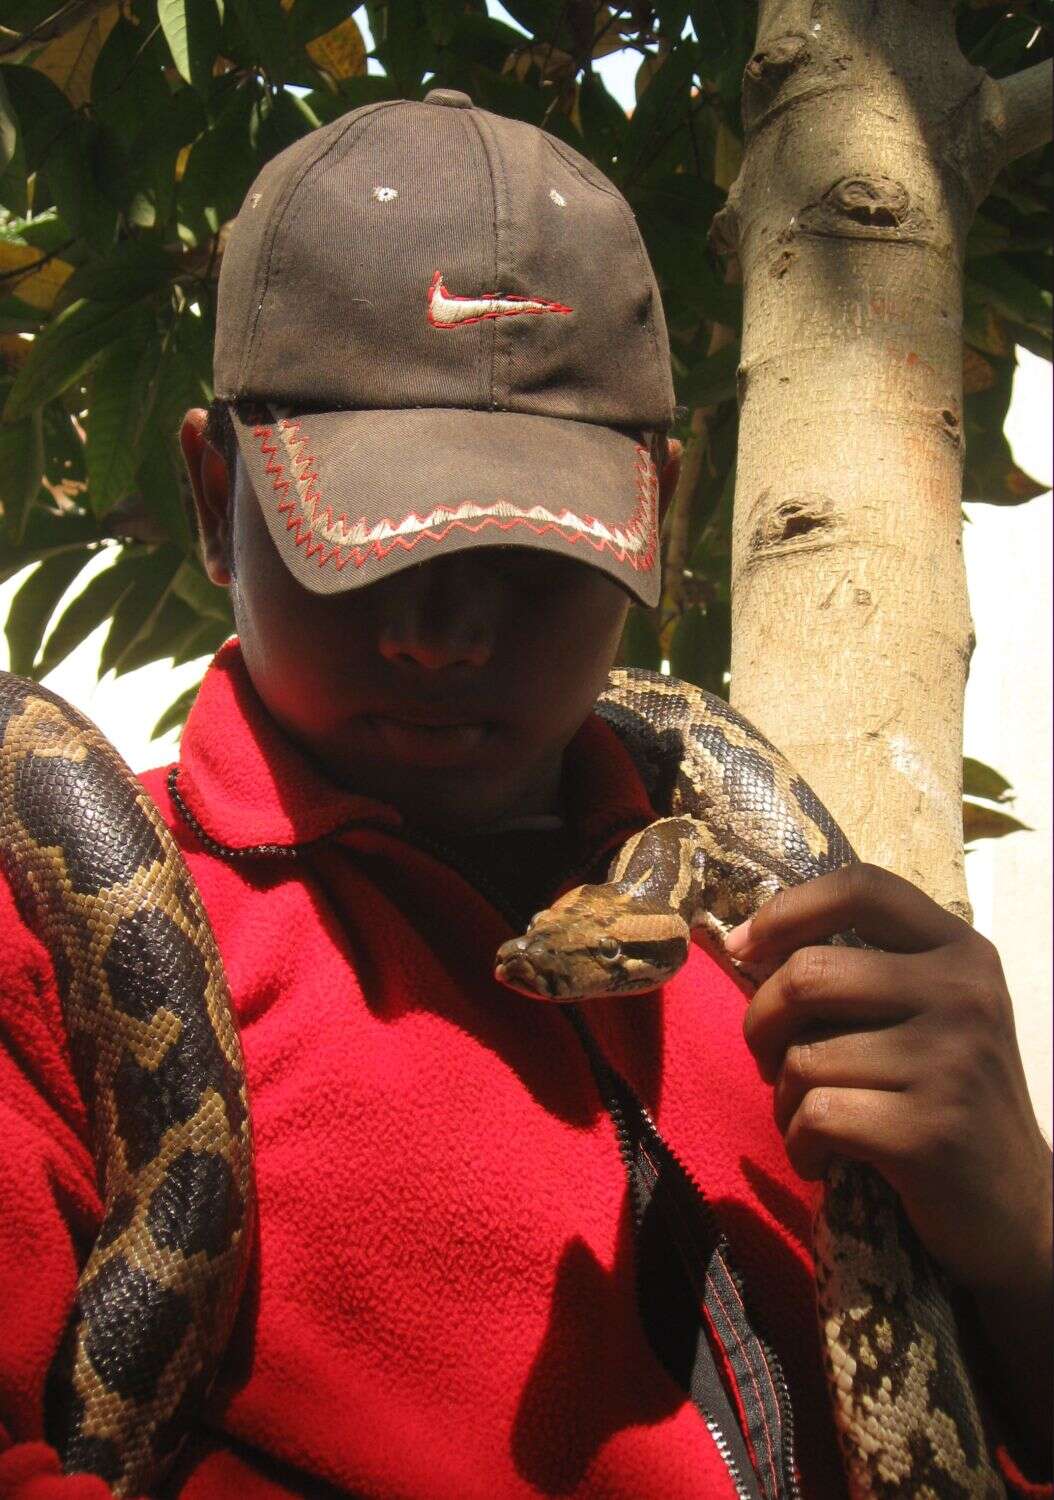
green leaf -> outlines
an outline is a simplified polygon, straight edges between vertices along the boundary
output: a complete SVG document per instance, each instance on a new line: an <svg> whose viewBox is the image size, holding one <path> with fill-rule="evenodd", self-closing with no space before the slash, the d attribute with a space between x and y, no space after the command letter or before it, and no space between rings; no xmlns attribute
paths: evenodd
<svg viewBox="0 0 1054 1500"><path fill-rule="evenodd" d="M111 669L119 676L127 669L126 662L135 644L153 629L173 579L183 560L181 552L169 543L140 554L137 560L137 570L131 584L115 606L112 623L100 655L100 677Z"/></svg>
<svg viewBox="0 0 1054 1500"><path fill-rule="evenodd" d="M618 660L620 666L642 668L658 672L661 665L662 652L658 634L650 616L644 609L636 605L630 608L619 649Z"/></svg>
<svg viewBox="0 0 1054 1500"><path fill-rule="evenodd" d="M711 407L734 397L736 393L736 378L740 355L740 343L736 341L705 359L676 380L677 394L680 401L691 407Z"/></svg>
<svg viewBox="0 0 1054 1500"><path fill-rule="evenodd" d="M684 156L683 146L688 140L687 122L691 109L691 90L696 63L695 45L686 39L674 46L652 76L632 115L623 153L623 180L672 171Z"/></svg>
<svg viewBox="0 0 1054 1500"><path fill-rule="evenodd" d="M84 514L73 512L60 513L53 509L38 505L31 509L21 544L16 546L0 532L0 583L30 564L54 553L101 540L95 519Z"/></svg>
<svg viewBox="0 0 1054 1500"><path fill-rule="evenodd" d="M200 622L195 632L183 642L173 656L173 666L180 666L205 656L212 656L234 632L233 617L228 608L227 616L223 619L207 618ZM226 602L228 598L225 591L223 597Z"/></svg>
<svg viewBox="0 0 1054 1500"><path fill-rule="evenodd" d="M434 71L435 47L429 31L426 9L420 0L390 0L376 7L379 25L372 28L375 45L374 52L389 76L394 80L403 94L409 96L416 94L423 74L430 69Z"/></svg>
<svg viewBox="0 0 1054 1500"><path fill-rule="evenodd" d="M17 117L11 103L5 83L2 69L0 69L0 175L4 174L15 158L19 142L19 130Z"/></svg>
<svg viewBox="0 0 1054 1500"><path fill-rule="evenodd" d="M708 72L712 73L713 66L737 58L745 46L747 9L742 0L695 0L689 8L698 44L700 58L709 65Z"/></svg>
<svg viewBox="0 0 1054 1500"><path fill-rule="evenodd" d="M145 36L142 28L121 16L113 26L94 64L91 83L92 110L95 117L130 147L145 130L155 129L174 99L164 77L163 69L169 60L168 50L161 35Z"/></svg>
<svg viewBox="0 0 1054 1500"><path fill-rule="evenodd" d="M151 319L144 314L138 325L107 349L91 374L89 385L86 454L88 485L87 498L94 515L103 516L133 489L137 466L138 444L150 374L156 367L159 350Z"/></svg>
<svg viewBox="0 0 1054 1500"><path fill-rule="evenodd" d="M82 591L72 599L55 624L45 643L40 662L41 676L50 671L93 633L112 613L123 593L130 588L136 568L135 555L125 548L114 562L93 576Z"/></svg>
<svg viewBox="0 0 1054 1500"><path fill-rule="evenodd" d="M46 253L68 250L69 231L55 210L51 209L31 218L15 218L0 226L0 239L29 245Z"/></svg>
<svg viewBox="0 0 1054 1500"><path fill-rule="evenodd" d="M195 314L187 306L176 319L166 343L165 351L155 371L152 420L154 426L169 442L175 437L189 408L206 405L211 398L213 327L211 319Z"/></svg>
<svg viewBox="0 0 1054 1500"><path fill-rule="evenodd" d="M1031 827L1006 813L990 806L964 799L963 804L963 831L964 843L971 844L980 839L1003 837L1015 831L1034 831Z"/></svg>
<svg viewBox="0 0 1054 1500"><path fill-rule="evenodd" d="M36 410L13 423L0 425L0 499L9 538L16 543L22 540L28 515L40 489L44 468L44 444L41 414Z"/></svg>
<svg viewBox="0 0 1054 1500"><path fill-rule="evenodd" d="M509 16L540 42L568 51L574 48L575 39L566 14L570 8L564 0L507 0L503 7Z"/></svg>
<svg viewBox="0 0 1054 1500"><path fill-rule="evenodd" d="M189 638L197 632L200 622L186 604L169 590L164 596L148 624L122 654L117 670L121 674L136 670L157 661L170 660Z"/></svg>
<svg viewBox="0 0 1054 1500"><path fill-rule="evenodd" d="M137 474L138 488L151 513L184 554L192 550L194 533L184 501L180 474L173 451L174 441L171 434L161 432L152 419L144 432L140 445L140 459Z"/></svg>
<svg viewBox="0 0 1054 1500"><path fill-rule="evenodd" d="M447 56L457 60L458 68L476 66L500 72L509 54L523 45L526 40L523 35L496 17L479 14L453 16L453 28L446 50Z"/></svg>
<svg viewBox="0 0 1054 1500"><path fill-rule="evenodd" d="M252 140L259 92L253 83L235 91L221 107L214 125L197 138L192 148L182 182L177 186L177 211L181 237L193 245L200 244L218 231L222 224L236 215L261 165Z"/></svg>
<svg viewBox="0 0 1054 1500"><path fill-rule="evenodd" d="M115 242L119 209L109 198L105 189L114 165L105 159L103 134L98 124L75 114L51 145L43 170L60 215L72 232L100 253L105 253Z"/></svg>
<svg viewBox="0 0 1054 1500"><path fill-rule="evenodd" d="M219 17L212 0L157 0L157 14L174 63L181 77L201 93L207 92L212 82L212 64L219 52L221 31Z"/></svg>
<svg viewBox="0 0 1054 1500"><path fill-rule="evenodd" d="M48 77L29 66L5 66L1 69L10 104L19 121L26 175L31 175L46 167L50 152L77 118L67 97Z"/></svg>
<svg viewBox="0 0 1054 1500"><path fill-rule="evenodd" d="M285 82L290 50L290 38L285 16L277 0L229 0L229 6L256 58L273 83L280 86Z"/></svg>
<svg viewBox="0 0 1054 1500"><path fill-rule="evenodd" d="M42 408L45 455L45 479L55 486L87 483L84 443L69 412L61 401L52 401Z"/></svg>
<svg viewBox="0 0 1054 1500"><path fill-rule="evenodd" d="M107 347L121 337L127 325L127 310L121 306L79 300L64 309L48 323L34 341L30 355L15 380L3 411L3 421L15 421L62 393L86 374Z"/></svg>
<svg viewBox="0 0 1054 1500"><path fill-rule="evenodd" d="M1004 316L1033 329L1049 333L1052 310L1051 293L1047 288L1036 283L1002 256L989 256L972 259L967 264L967 287Z"/></svg>
<svg viewBox="0 0 1054 1500"><path fill-rule="evenodd" d="M145 236L137 239L128 239L110 249L103 258L90 260L76 270L63 287L59 296L63 305L82 299L100 303L128 305L151 295L167 284L179 270L178 261L153 238Z"/></svg>
<svg viewBox="0 0 1054 1500"><path fill-rule="evenodd" d="M182 727L198 694L200 684L196 684L179 695L167 708L153 727L151 739L159 739L171 731Z"/></svg>
<svg viewBox="0 0 1054 1500"><path fill-rule="evenodd" d="M303 100L287 91L281 91L271 98L265 97L259 101L256 119L250 129L250 140L254 142L258 158L257 164L270 159L318 127L319 123Z"/></svg>
<svg viewBox="0 0 1054 1500"><path fill-rule="evenodd" d="M1011 784L997 771L972 757L963 757L963 794L995 802L1004 802L1013 798Z"/></svg>
<svg viewBox="0 0 1054 1500"><path fill-rule="evenodd" d="M229 621L231 617L226 590L215 585L206 576L197 558L184 561L172 582L172 593L177 596L199 617L209 617Z"/></svg>
<svg viewBox="0 0 1054 1500"><path fill-rule="evenodd" d="M19 589L10 605L5 628L9 651L10 671L18 675L31 675L43 639L59 601L91 556L84 548L52 555L38 565Z"/></svg>
<svg viewBox="0 0 1054 1500"><path fill-rule="evenodd" d="M579 107L583 136L589 157L608 175L617 179L620 170L619 163L629 131L629 119L619 102L613 98L597 75L590 73L583 80L579 95Z"/></svg>

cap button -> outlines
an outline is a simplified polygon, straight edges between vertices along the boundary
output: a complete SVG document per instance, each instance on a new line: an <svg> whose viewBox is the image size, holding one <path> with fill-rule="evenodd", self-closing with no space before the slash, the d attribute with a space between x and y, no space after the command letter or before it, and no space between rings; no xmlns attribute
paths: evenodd
<svg viewBox="0 0 1054 1500"><path fill-rule="evenodd" d="M468 94L458 90L442 88L434 88L425 95L423 102L453 108L464 109L473 107L472 100Z"/></svg>

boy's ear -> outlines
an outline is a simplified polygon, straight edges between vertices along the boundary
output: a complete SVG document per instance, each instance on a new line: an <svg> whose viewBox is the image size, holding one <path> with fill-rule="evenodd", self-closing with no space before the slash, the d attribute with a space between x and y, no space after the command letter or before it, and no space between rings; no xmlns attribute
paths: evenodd
<svg viewBox="0 0 1054 1500"><path fill-rule="evenodd" d="M201 539L204 567L211 581L220 586L229 586L232 578L231 540L234 486L223 455L204 436L208 413L204 409L196 408L187 412L180 431L180 442L192 489Z"/></svg>
<svg viewBox="0 0 1054 1500"><path fill-rule="evenodd" d="M683 445L677 438L669 438L668 443L667 457L659 477L659 522L660 532L675 492L680 473L683 449Z"/></svg>

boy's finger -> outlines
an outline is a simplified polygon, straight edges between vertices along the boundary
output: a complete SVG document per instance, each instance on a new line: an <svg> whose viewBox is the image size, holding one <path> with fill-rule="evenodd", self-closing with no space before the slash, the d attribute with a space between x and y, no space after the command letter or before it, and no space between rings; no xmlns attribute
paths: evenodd
<svg viewBox="0 0 1054 1500"><path fill-rule="evenodd" d="M798 948L757 990L746 1011L743 1024L744 1036L766 1082L774 1082L788 1047L805 1031L823 1025L839 1031L893 1025L918 1013L925 1005L921 997L929 987L926 962L919 957L870 950L817 946ZM932 985L939 985L940 973L933 971Z"/></svg>
<svg viewBox="0 0 1054 1500"><path fill-rule="evenodd" d="M883 868L857 862L776 894L747 921L728 934L724 946L735 958L764 963L809 943L820 943L851 928L866 943L897 952L919 952L951 942L973 931L967 924L938 905L912 883Z"/></svg>
<svg viewBox="0 0 1054 1500"><path fill-rule="evenodd" d="M916 1052L901 1033L912 1028L908 1021L903 1027L870 1028L833 1034L827 1029L800 1037L786 1049L777 1077L773 1097L773 1110L777 1127L783 1135L807 1094L814 1088L844 1088L900 1092L914 1084L917 1067Z"/></svg>
<svg viewBox="0 0 1054 1500"><path fill-rule="evenodd" d="M833 1158L842 1157L870 1164L880 1169L909 1156L915 1144L910 1112L904 1108L904 1094L865 1089L821 1087L810 1090L805 1096L786 1130L784 1139L788 1157L797 1174L806 1180L818 1180L824 1175Z"/></svg>

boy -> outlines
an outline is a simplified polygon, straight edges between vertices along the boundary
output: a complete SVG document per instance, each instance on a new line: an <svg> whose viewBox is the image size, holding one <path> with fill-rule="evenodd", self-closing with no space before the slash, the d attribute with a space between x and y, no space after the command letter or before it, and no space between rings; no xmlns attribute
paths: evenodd
<svg viewBox="0 0 1054 1500"><path fill-rule="evenodd" d="M629 208L603 176L561 143L438 89L423 102L368 106L316 132L268 164L251 190L227 245L220 283L214 410L189 412L181 432L210 578L232 592L238 637L216 656L188 722L178 766L143 778L184 850L216 931L242 1029L256 1142L259 1222L251 1279L205 1422L191 1432L165 1493L189 1500L291 1496L728 1497L795 1493L822 1500L845 1494L815 1332L808 1220L832 1153L873 1161L897 1188L923 1240L955 1281L982 1386L1009 1486L1032 1495L1049 1405L1050 1159L1029 1105L998 959L990 945L903 880L871 867L813 882L772 902L730 943L773 970L750 1005L700 949L660 995L562 1008L504 991L490 976L496 947L561 889L602 876L615 848L655 816L625 751L590 711L612 661L630 598L656 602L659 520L677 477L668 353L658 296ZM60 1476L42 1442L42 1387L100 1211L82 1110L71 1079L51 964L20 923L4 888L5 1033L0 1075L4 1138L0 1280L6 1311L0 1361L0 1488L25 1500L105 1496L101 1479ZM667 1216L643 1208L634 1154L647 1127L642 1105L662 1135L647 1145L692 1240L683 1259ZM727 1280L723 1323L701 1322L690 1276L719 1248L719 1224L744 1287ZM813 947L849 924L883 952ZM33 1286L19 1274L32 1245Z"/></svg>

